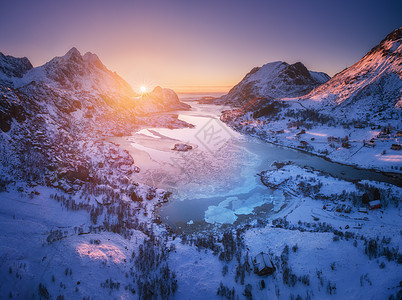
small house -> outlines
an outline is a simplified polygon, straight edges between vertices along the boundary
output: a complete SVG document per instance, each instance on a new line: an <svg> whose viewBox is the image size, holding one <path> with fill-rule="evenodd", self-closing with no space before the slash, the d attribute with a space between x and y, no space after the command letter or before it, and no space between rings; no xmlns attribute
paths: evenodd
<svg viewBox="0 0 402 300"><path fill-rule="evenodd" d="M332 136L330 136L327 138L328 142L340 142L340 138L338 137Z"/></svg>
<svg viewBox="0 0 402 300"><path fill-rule="evenodd" d="M376 136L379 138L389 138L390 136L385 132L381 132Z"/></svg>
<svg viewBox="0 0 402 300"><path fill-rule="evenodd" d="M365 125L363 123L357 122L354 124L354 128L359 128L360 129L365 128Z"/></svg>
<svg viewBox="0 0 402 300"><path fill-rule="evenodd" d="M368 211L366 207L360 207L358 210L358 212L363 213L368 213Z"/></svg>
<svg viewBox="0 0 402 300"><path fill-rule="evenodd" d="M306 133L305 129L302 129L301 131L297 133L297 135L301 135Z"/></svg>
<svg viewBox="0 0 402 300"><path fill-rule="evenodd" d="M276 269L271 260L269 255L265 253L262 252L255 256L253 260L254 269L254 273L258 274L259 276L263 276L272 274Z"/></svg>
<svg viewBox="0 0 402 300"><path fill-rule="evenodd" d="M305 141L300 141L300 147L303 147L304 148L308 146L308 143Z"/></svg>
<svg viewBox="0 0 402 300"><path fill-rule="evenodd" d="M348 142L343 142L342 145L343 148L347 148L348 150L351 146L352 145Z"/></svg>
<svg viewBox="0 0 402 300"><path fill-rule="evenodd" d="M365 147L369 147L374 148L376 144L374 140L370 140L369 142L365 142L364 145Z"/></svg>
<svg viewBox="0 0 402 300"><path fill-rule="evenodd" d="M369 204L369 206L371 210L376 209L377 209L381 208L381 204L380 200L373 200L375 201L370 201Z"/></svg>
<svg viewBox="0 0 402 300"><path fill-rule="evenodd" d="M391 146L391 150L401 150L401 148L402 148L400 144L392 144Z"/></svg>
<svg viewBox="0 0 402 300"><path fill-rule="evenodd" d="M311 150L312 148L312 146L307 143L309 142L305 141L300 141L300 145L299 143L298 148L302 149Z"/></svg>

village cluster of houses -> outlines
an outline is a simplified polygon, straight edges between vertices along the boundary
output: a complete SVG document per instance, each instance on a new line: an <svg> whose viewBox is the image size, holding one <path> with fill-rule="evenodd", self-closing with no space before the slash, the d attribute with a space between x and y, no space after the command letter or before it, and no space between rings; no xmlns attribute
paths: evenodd
<svg viewBox="0 0 402 300"><path fill-rule="evenodd" d="M362 122L354 122L353 127L359 129L363 129L370 125L372 130L381 130L379 134L374 138L370 139L369 141L363 140L363 146L369 148L374 148L376 145L376 140L382 140L402 137L402 131L397 131L395 135L391 134L393 130L392 126L390 125L383 127L376 125L366 123ZM312 129L312 124L301 120L286 123L288 129L293 128L299 129L301 127L300 131L296 133L295 138L300 139L302 135L306 133L306 130ZM327 139L331 148L337 148L339 143L343 148L347 149L351 148L351 143L348 136L343 137L329 136ZM247 119L249 120L244 120L239 123L242 126L250 128L263 127L267 124L267 120L263 120ZM304 150L312 150L313 146L306 141L302 139L297 147ZM402 150L402 145L398 142L391 144L390 150ZM275 135L284 134L286 130L282 129L280 130L268 130L269 133L275 136ZM222 115L221 120L224 121L229 118L229 113ZM313 141L316 139L312 136L311 141Z"/></svg>

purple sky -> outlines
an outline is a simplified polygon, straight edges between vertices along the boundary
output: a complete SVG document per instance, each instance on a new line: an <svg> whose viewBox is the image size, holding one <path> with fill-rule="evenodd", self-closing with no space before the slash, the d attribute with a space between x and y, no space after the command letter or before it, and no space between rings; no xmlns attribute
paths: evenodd
<svg viewBox="0 0 402 300"><path fill-rule="evenodd" d="M90 51L96 53L109 69L117 72L136 89L143 84L150 86L159 85L184 91L189 89L204 90L227 89L236 83L253 67L272 61L281 60L290 63L301 61L310 69L325 72L332 75L357 61L390 32L402 25L402 1L320 1L206 0L201 1L183 0L150 0L146 1L124 0L105 1L99 0L16 1L0 1L0 52L18 57L27 56L36 67L56 56L64 55L73 45L83 53Z"/></svg>

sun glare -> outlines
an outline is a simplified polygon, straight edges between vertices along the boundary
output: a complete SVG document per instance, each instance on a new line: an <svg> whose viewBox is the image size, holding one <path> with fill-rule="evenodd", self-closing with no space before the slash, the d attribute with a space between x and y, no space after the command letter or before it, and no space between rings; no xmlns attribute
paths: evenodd
<svg viewBox="0 0 402 300"><path fill-rule="evenodd" d="M144 86L141 86L140 89L141 93L145 93L147 90L148 89Z"/></svg>

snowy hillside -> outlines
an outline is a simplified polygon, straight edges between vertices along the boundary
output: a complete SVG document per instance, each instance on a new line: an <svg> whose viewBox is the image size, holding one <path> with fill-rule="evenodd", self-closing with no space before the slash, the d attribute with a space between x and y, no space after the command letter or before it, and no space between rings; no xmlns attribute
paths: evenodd
<svg viewBox="0 0 402 300"><path fill-rule="evenodd" d="M107 176L127 176L140 170L134 165L132 157L125 152L121 152L117 146L103 141L105 137L128 134L143 125L158 124L162 126L177 127L190 126L185 122L178 120L174 115L161 118L149 113L168 111L176 109L188 109L188 105L180 102L173 90L156 87L153 92L140 96L136 95L128 84L115 73L108 70L94 54L88 53L83 56L74 48L62 57L57 57L40 67L32 68L28 60L2 56L2 76L9 80L0 85L0 138L1 144L0 161L5 165L0 170L5 177L35 180L40 184L53 186L66 192L79 189L87 180ZM95 161L98 154L100 159Z"/></svg>
<svg viewBox="0 0 402 300"><path fill-rule="evenodd" d="M221 119L238 130L256 136L269 142L305 151L328 158L333 161L365 168L398 173L402 172L400 151L401 147L402 91L402 28L398 28L391 33L358 62L351 67L339 73L328 81L315 88L308 94L300 97L291 97L279 99L251 99L238 109L224 112ZM274 63L266 66L266 73L260 73L268 79L276 69L281 67L281 63ZM254 79L259 70L246 76L246 81L259 82ZM231 100L237 101L236 93ZM239 84L231 90L239 89Z"/></svg>
<svg viewBox="0 0 402 300"><path fill-rule="evenodd" d="M327 82L302 97L302 99L310 100L303 103L305 106L318 107L326 112L330 113L333 108L336 108L336 113L340 116L344 114L348 116L352 111L362 118L366 118L367 113L370 119L376 119L387 118L396 109L402 108L402 27L392 32L383 40L354 65L337 74Z"/></svg>
<svg viewBox="0 0 402 300"><path fill-rule="evenodd" d="M236 85L230 90L228 94L219 99L217 102L229 104L236 106L240 106L257 97L273 98L277 99L287 97L294 97L301 96L307 93L317 86L327 81L330 77L326 73L309 71L302 63L298 62L291 65L285 62L278 61L266 64L261 67L257 67L253 69Z"/></svg>

